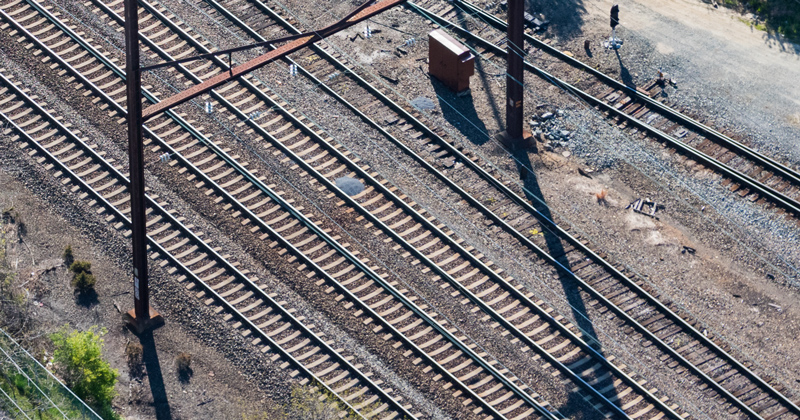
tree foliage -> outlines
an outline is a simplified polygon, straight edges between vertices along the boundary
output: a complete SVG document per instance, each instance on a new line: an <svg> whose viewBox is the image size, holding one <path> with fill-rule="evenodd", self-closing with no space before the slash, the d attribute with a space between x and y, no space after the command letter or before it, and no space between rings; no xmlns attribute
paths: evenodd
<svg viewBox="0 0 800 420"><path fill-rule="evenodd" d="M102 336L107 332L103 329L98 330L95 326L84 332L71 330L66 326L50 336L55 348L53 356L56 371L66 384L75 394L97 410L99 414L105 418L118 418L111 408L111 403L116 393L114 388L117 381L118 372L102 359L102 350L104 343Z"/></svg>
<svg viewBox="0 0 800 420"><path fill-rule="evenodd" d="M96 278L91 272L91 262L78 260L70 264L70 269L73 273L73 278L71 283L73 287L82 293L93 290L96 283Z"/></svg>
<svg viewBox="0 0 800 420"><path fill-rule="evenodd" d="M65 264L65 265L70 266L74 262L74 258L73 251L71 245L67 245L64 250L62 254L63 260Z"/></svg>

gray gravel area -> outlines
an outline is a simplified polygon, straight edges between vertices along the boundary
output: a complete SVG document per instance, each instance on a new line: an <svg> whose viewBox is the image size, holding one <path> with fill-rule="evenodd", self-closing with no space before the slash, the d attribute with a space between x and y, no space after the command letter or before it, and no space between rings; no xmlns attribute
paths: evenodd
<svg viewBox="0 0 800 420"><path fill-rule="evenodd" d="M741 226L749 226L748 221L775 223L783 228L790 235L794 235L794 223L768 213L762 218L765 209L737 199L718 184L713 176L706 175L699 180L692 179L693 174L680 166L678 159L674 162L660 150L654 150L650 144L629 146L629 139L625 139L617 129L610 127L596 114L578 105L563 101L557 102L563 112L561 118L555 120L548 128L574 130L580 130L577 139L568 143L563 150L570 150L587 159L583 164L609 173L602 175L614 180L617 173L624 182L639 187L640 179L654 180L637 193L653 195L658 191L663 196L671 199L668 209L678 209L673 212L683 217L698 217L697 221L692 223L696 234L704 235L703 239L714 243L727 242L710 247L728 251L738 265L743 260L753 262L750 269L765 276L767 270L783 267L789 274L780 282L787 283L793 280L793 255L787 254L779 230L777 235L778 241L762 240L760 236L744 230ZM660 264L643 263L641 253L637 253L627 241L621 241L622 249L613 256L630 264L636 271L644 271L644 267L659 268ZM553 87L531 80L535 92L545 93L534 96L533 103L557 100L559 95ZM589 236L605 247L613 248L604 237L608 237L608 227L603 228L601 223L589 219L583 222L596 226ZM667 293L685 297L687 293L674 285L687 284L665 276L663 271L648 276L674 286ZM448 220L441 212L437 212L437 204L425 199L430 194L430 190L417 188L418 194L413 196L441 219ZM732 220L721 217L724 223L720 223L718 215L706 216L706 211L710 211L716 207L706 203L712 199L702 200L706 197L719 197L710 203L725 203L723 216L738 217ZM696 315L705 312L702 308L708 306L708 297L703 293L690 298L695 301L693 311ZM751 348L749 353L770 358L771 355L761 352L747 340L737 341L744 347ZM722 333L725 337L737 339L740 322L733 322L734 328ZM402 88L407 98L412 98L425 91L415 91L405 83ZM387 170L382 173L402 185L402 179L409 177L405 173L392 176ZM483 154L489 157L503 156L490 145ZM379 168L388 168L398 165L393 161L372 165ZM456 231L463 222L456 217L451 225ZM736 317L749 317L749 309L743 308ZM450 130L459 130L458 123L465 124L464 120L457 119ZM581 214L585 209L574 206L570 214ZM502 167L508 172L512 172L513 167L505 160ZM739 239L738 247L734 249L729 236ZM415 191L413 185L404 185L404 191ZM699 315L713 323L718 318ZM766 225L769 232L775 232L775 225ZM678 300L683 304L690 300L689 296ZM356 57L372 56L366 53L356 53ZM772 363L765 361L764 365L771 371ZM791 384L793 376L789 375L784 381ZM718 322L716 328L723 328L726 322ZM662 157L662 161L653 162L655 156ZM675 224L689 223L685 220L677 220ZM755 280L757 285L764 287L763 281ZM773 253L763 247L774 246ZM695 277L696 273L688 272L689 278ZM633 150L620 149L623 144ZM750 218L755 212L762 215ZM476 239L472 244L480 243L480 239ZM651 147L635 154L644 147ZM701 198L695 198L694 194L699 194ZM642 168L642 162L649 165ZM560 196L565 191L557 191ZM484 121L489 128L490 122ZM632 169L633 173L624 174ZM581 225L581 229L590 231ZM717 229L708 229L711 225ZM465 238L470 236L464 232ZM435 112L431 118L436 118ZM689 198L689 204L684 203Z"/></svg>
<svg viewBox="0 0 800 420"><path fill-rule="evenodd" d="M800 254L784 244L797 242L797 223L727 191L717 176L675 157L647 139L626 135L595 112L542 81L526 75L528 104L546 105L556 116L535 128L549 132L571 131L571 135L549 152L530 156L542 194L561 222L569 224L616 260L624 263L705 322L707 329L724 337L761 368L797 392L800 368L792 339L797 329L796 291ZM483 220L407 157L383 144L376 132L350 116L348 111L306 82L290 76L283 62L258 71L258 76L289 102L412 198L568 318L577 321L575 305L589 300L560 282L550 268L544 268L505 236L483 229ZM626 40L623 58L596 51L597 64L609 72L622 62L637 82L648 80L654 66L663 67L679 80L679 90L669 92L669 101L707 118L712 126L724 128L767 152L797 163L798 153L792 142L799 133L793 122L791 96L759 94L769 89L749 71L712 73L712 61L693 61L690 48L665 47L634 24L620 33ZM516 165L488 136L502 128L502 81L491 74L503 74L500 60L480 61L470 97L458 98L441 90L426 77L423 65L393 68L394 55L381 51L378 41L394 48L413 34L418 40L406 62L426 55L426 24L414 15L398 8L374 20L387 26L372 43L349 38L363 28L357 27L331 41L372 73L386 69L400 75L400 86L390 86L410 100L416 97L438 98L438 107L425 116L505 173L506 179L517 182ZM291 305L331 336L433 418L447 418L447 412L418 385L400 365L351 320L340 319L334 304L326 306L324 294L307 287L284 266L263 260L276 257L258 249L260 245L237 238L237 231L220 210L203 206L203 197L184 186L163 185L171 175L154 164L148 177L150 187L244 263L268 275L259 276L286 295ZM361 252L369 255L405 280L447 318L498 357L558 408L577 404L561 385L513 357L516 347L493 339L494 333L440 292L364 228L357 225L287 164L274 163L248 145L252 140L242 130L230 129L242 137L238 140L192 105L180 108L211 128L210 132L233 148L271 181L286 188L288 196L312 211L343 236L352 238ZM606 351L629 365L697 418L724 418L725 412L710 398L658 362L659 353L623 332L616 319L589 305L586 311L595 335ZM320 2L311 7L286 2L304 20L319 25L352 9L352 4ZM77 123L85 133L101 129L95 136L102 148L124 165L124 142L117 126L98 127L83 120ZM629 217L623 208L629 200L644 196L655 198L666 205L658 222ZM576 52L588 33L598 39L603 30L591 28L582 32L554 31L552 42ZM233 46L239 43L222 28L200 18L192 21L198 31ZM718 40L703 40L695 27L696 47L746 62ZM94 108L85 101L54 104L65 114L92 115ZM163 1L183 16L198 16L195 6L179 0ZM601 189L609 190L609 207L599 209L591 196ZM104 36L121 46L121 35L95 23ZM575 168L593 168L594 180L580 180ZM684 244L697 248L696 261L678 253ZM70 4L71 11L87 19L97 19L84 8ZM549 70L564 70L561 65L537 55ZM676 25L680 21L649 17L659 25ZM399 21L405 34L386 28ZM241 363L252 373L255 366L245 358ZM637 2L624 5L647 14ZM673 34L666 26L650 32ZM671 41L686 40L677 31ZM450 174L463 177L457 165ZM533 118L533 105L525 112Z"/></svg>

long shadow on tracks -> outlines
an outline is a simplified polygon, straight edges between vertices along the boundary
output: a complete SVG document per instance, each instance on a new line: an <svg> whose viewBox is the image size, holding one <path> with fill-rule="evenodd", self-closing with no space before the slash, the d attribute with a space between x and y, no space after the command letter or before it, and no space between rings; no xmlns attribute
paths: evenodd
<svg viewBox="0 0 800 420"><path fill-rule="evenodd" d="M545 220L553 220L551 214L543 196L535 173L532 166L528 152L523 150L512 150L512 155L516 159L517 168L525 189L525 197L541 215L543 233L548 252L565 268L569 268L570 266L563 244L559 237L553 233ZM557 270L564 294L571 308L573 317L581 330L592 339L588 342L594 349L603 354L594 326L586 311L586 305L580 293L579 286L571 276L562 270ZM579 417L585 418L592 417L591 413L581 412L577 407L587 407L580 396L575 393L570 393L570 400L558 410L570 418ZM615 387L611 387L611 391L603 394L610 400L614 400L617 395ZM606 379L594 385L595 389L602 389L608 385L610 380Z"/></svg>

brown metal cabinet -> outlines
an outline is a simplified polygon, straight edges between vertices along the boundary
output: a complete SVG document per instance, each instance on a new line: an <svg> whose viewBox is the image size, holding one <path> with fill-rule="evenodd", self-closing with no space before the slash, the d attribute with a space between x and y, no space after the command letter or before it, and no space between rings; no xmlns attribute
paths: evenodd
<svg viewBox="0 0 800 420"><path fill-rule="evenodd" d="M461 92L469 89L469 79L474 73L474 57L468 48L442 30L438 29L429 33L429 73L455 92Z"/></svg>

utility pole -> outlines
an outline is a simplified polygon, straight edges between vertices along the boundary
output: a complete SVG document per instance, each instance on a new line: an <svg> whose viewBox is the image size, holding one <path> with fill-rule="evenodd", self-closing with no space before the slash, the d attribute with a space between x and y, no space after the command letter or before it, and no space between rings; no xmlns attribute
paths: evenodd
<svg viewBox="0 0 800 420"><path fill-rule="evenodd" d="M524 40L523 36L524 14L524 0L508 0L507 29L507 45L506 116L506 130L496 137L507 147L516 147L525 148L530 146L529 134L523 132L523 104L524 82Z"/></svg>
<svg viewBox="0 0 800 420"><path fill-rule="evenodd" d="M127 87L127 121L129 148L130 191L134 292L134 309L126 313L126 321L138 334L163 323L163 318L149 306L149 275L147 261L146 211L143 159L141 73L138 34L138 9L137 0L125 0L126 83Z"/></svg>
<svg viewBox="0 0 800 420"><path fill-rule="evenodd" d="M191 87L143 110L141 90L141 71L138 34L138 0L124 0L126 61L127 115L130 166L131 220L133 255L134 309L125 313L125 319L132 329L140 333L163 324L163 318L149 306L149 277L147 261L146 210L143 159L143 124L145 120L259 68L326 37L356 24L404 2L406 0L384 0L374 4L371 0L364 3L338 22L316 31L280 38L275 40L158 64L147 68L152 69L227 54L230 59L231 53L280 42L291 42L235 67L231 65L229 70Z"/></svg>

